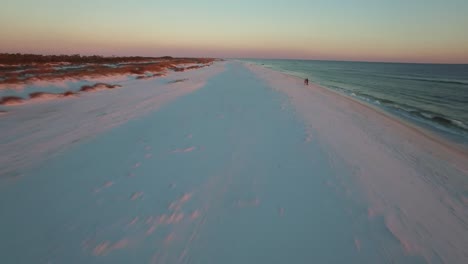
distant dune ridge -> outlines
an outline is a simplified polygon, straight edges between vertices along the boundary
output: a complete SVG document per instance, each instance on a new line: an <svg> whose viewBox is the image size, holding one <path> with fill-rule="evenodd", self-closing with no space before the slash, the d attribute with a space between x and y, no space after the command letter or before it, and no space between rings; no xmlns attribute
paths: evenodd
<svg viewBox="0 0 468 264"><path fill-rule="evenodd" d="M0 54L0 105L19 105L31 99L52 99L70 97L75 96L83 92L92 92L123 87L121 85L104 83L98 79L110 77L115 80L114 76L131 76L138 80L143 80L166 76L167 72L171 71L176 72L182 72L189 70L202 68L210 65L216 60L209 58L175 58L167 56L165 57L112 57L92 56L70 55L48 55L22 54ZM29 98L25 98L8 94L2 97L1 91L4 89L21 89L26 85L45 84L57 82L64 82L66 87L66 82L87 79L96 79L99 81L93 85L84 85L77 91L66 91L62 93L53 93L42 91L33 92L29 94Z"/></svg>
<svg viewBox="0 0 468 264"><path fill-rule="evenodd" d="M19 84L26 83L37 80L49 80L69 78L95 77L100 76L125 74L132 75L144 75L148 73L155 75L160 75L169 70L179 72L203 67L212 63L215 59L207 58L183 58L161 57L152 58L150 57L109 57L72 55L48 56L23 54L0 54L0 84ZM185 68L187 64L191 64Z"/></svg>

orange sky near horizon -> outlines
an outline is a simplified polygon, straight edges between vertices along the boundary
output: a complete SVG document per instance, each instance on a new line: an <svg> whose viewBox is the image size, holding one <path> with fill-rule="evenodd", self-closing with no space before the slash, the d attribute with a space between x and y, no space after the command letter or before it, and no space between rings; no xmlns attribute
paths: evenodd
<svg viewBox="0 0 468 264"><path fill-rule="evenodd" d="M84 0L78 3L65 1L47 0L40 4L31 0L19 0L2 4L0 11L0 24L5 26L1 30L0 52L19 53L104 55L179 56L234 58L276 58L368 61L448 63L468 63L468 19L464 14L468 13L468 1L451 0L442 4L435 0L406 2L402 0L384 1L356 0L351 4L335 0L322 0L312 1L298 0L270 2L265 0L254 2L244 0L222 5L215 1L203 0L182 3L142 0L135 2L98 0L94 1Z"/></svg>

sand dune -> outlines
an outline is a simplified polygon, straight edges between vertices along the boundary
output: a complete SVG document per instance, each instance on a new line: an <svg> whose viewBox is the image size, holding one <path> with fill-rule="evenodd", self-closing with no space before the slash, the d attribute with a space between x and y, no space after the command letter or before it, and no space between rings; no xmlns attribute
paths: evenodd
<svg viewBox="0 0 468 264"><path fill-rule="evenodd" d="M186 70L198 69L210 65L215 59L203 58L173 58L169 57L157 58L121 57L123 58L89 57L76 57L70 56L44 57L42 64L39 59L34 62L32 57L25 56L16 58L12 57L4 57L0 55L0 74L0 89L20 85L29 84L37 82L51 82L59 80L74 79L97 78L104 76L123 75L136 75L139 79L148 74L154 77L161 76L169 71L182 72ZM49 60L61 60L66 60L63 62L48 63ZM21 62L21 64L13 64L16 62Z"/></svg>

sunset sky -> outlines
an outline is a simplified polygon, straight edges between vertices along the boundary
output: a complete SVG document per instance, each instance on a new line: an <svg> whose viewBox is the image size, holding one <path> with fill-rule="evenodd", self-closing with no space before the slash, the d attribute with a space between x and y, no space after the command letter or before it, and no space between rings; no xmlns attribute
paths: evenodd
<svg viewBox="0 0 468 264"><path fill-rule="evenodd" d="M184 56L279 58L376 61L429 62L468 63L468 1L464 0L271 0L238 0L234 1L194 0L138 0L132 1L110 0L83 0L77 1L55 0L12 0L2 2L0 8L0 52L44 53L48 54L71 53L111 55Z"/></svg>

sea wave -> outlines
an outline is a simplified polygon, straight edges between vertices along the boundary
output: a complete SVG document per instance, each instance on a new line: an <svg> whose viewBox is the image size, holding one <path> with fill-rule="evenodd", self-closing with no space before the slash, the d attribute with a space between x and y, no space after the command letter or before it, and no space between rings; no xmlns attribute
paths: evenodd
<svg viewBox="0 0 468 264"><path fill-rule="evenodd" d="M468 125L459 120L449 118L449 117L424 110L397 104L392 102L392 104L384 105L399 112L403 112L410 115L412 117L420 120L421 121L429 121L433 126L435 125L437 129L439 125L448 129L452 132L459 134L461 133L464 134L468 133Z"/></svg>
<svg viewBox="0 0 468 264"><path fill-rule="evenodd" d="M405 80L412 81L417 81L434 83L445 84L467 85L468 85L468 81L460 80L441 79L429 78L416 77L408 76L399 76L388 74L369 73L364 71L363 72L359 72L359 75L360 74L367 77L373 77L391 79Z"/></svg>
<svg viewBox="0 0 468 264"><path fill-rule="evenodd" d="M422 111L411 111L410 113L416 116L424 118L441 125L452 128L453 127L464 130L464 131L468 131L468 125L463 123L462 121L457 120L453 119L443 116Z"/></svg>
<svg viewBox="0 0 468 264"><path fill-rule="evenodd" d="M429 111L410 106L400 103L395 102L391 100L380 98L363 93L355 92L348 92L351 96L372 104L402 113L413 118L428 122L437 128L437 127L442 126L452 132L467 134L468 132L468 125L463 122L459 120L453 119L443 115Z"/></svg>
<svg viewBox="0 0 468 264"><path fill-rule="evenodd" d="M453 84L464 85L468 85L468 82L459 81L455 80L451 80L433 79L422 78L408 77L392 77L396 79L409 80L425 82L437 83L446 84Z"/></svg>

